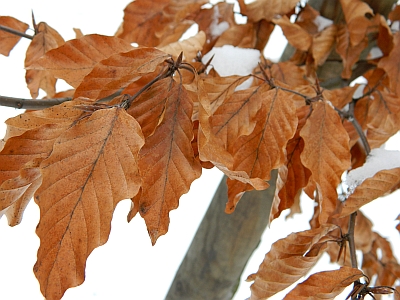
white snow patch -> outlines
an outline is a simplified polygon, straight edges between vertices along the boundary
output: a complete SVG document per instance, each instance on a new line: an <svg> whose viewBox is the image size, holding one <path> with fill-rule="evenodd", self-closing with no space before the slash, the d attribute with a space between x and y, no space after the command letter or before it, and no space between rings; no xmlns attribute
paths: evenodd
<svg viewBox="0 0 400 300"><path fill-rule="evenodd" d="M400 167L400 151L394 151L378 148L380 149L373 149L369 155L364 165L348 173L345 183L348 185L349 193L350 195L358 185L359 186L365 179L370 178L380 171L392 169Z"/></svg>
<svg viewBox="0 0 400 300"><path fill-rule="evenodd" d="M333 21L324 17L320 16L318 16L314 19L313 23L318 27L318 32L320 32L326 28L327 27L333 24Z"/></svg>
<svg viewBox="0 0 400 300"><path fill-rule="evenodd" d="M259 61L260 55L260 51L255 49L247 49L231 46L233 45L225 45L222 47L215 47L202 58L202 63L207 63L212 56L215 55L211 63L214 68L221 76L240 75L246 75L251 74L253 70L257 67Z"/></svg>
<svg viewBox="0 0 400 300"><path fill-rule="evenodd" d="M229 23L225 21L219 23L219 17L221 17L218 6L214 6L214 11L212 23L210 25L210 32L213 38L220 36L221 34L229 28Z"/></svg>

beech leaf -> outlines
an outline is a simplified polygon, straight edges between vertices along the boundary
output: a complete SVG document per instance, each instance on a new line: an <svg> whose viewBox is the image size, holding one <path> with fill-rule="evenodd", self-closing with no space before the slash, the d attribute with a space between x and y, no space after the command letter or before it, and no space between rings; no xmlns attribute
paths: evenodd
<svg viewBox="0 0 400 300"><path fill-rule="evenodd" d="M226 207L226 211L232 212L240 198L242 192L249 189L249 187L244 187L245 183L250 184L256 189L264 189L268 187L267 181L270 179L270 172L284 164L286 159L286 153L285 149L288 141L296 133L297 122L296 109L287 92L277 89L267 91L263 96L262 108L258 112L256 116L257 123L255 128L250 134L240 136L234 143L232 151L234 162L232 172L225 172L232 179L238 179L240 183L228 181L228 202ZM239 176L236 178L236 171L239 171ZM242 172L246 173L247 177L243 177Z"/></svg>
<svg viewBox="0 0 400 300"><path fill-rule="evenodd" d="M96 65L77 88L74 96L92 99L98 99L112 95L114 93L119 91L146 74L154 72L164 61L170 58L171 56L155 48L140 47L127 52L119 53L113 55L108 58L103 60Z"/></svg>
<svg viewBox="0 0 400 300"><path fill-rule="evenodd" d="M340 209L340 217L346 216L356 211L364 205L384 195L388 192L395 186L399 184L400 180L400 168L396 168L394 169L378 171L373 177L365 179L360 185L355 188L353 193L341 204Z"/></svg>
<svg viewBox="0 0 400 300"><path fill-rule="evenodd" d="M1 54L8 57L11 51L21 38L22 37L9 33L5 31L0 31L0 54ZM0 16L0 25L8 27L24 33L27 29L28 29L29 25L14 18L9 16Z"/></svg>
<svg viewBox="0 0 400 300"><path fill-rule="evenodd" d="M393 46L392 50L387 57L383 57L378 63L378 67L384 69L389 77L391 90L398 95L400 95L400 83L399 85L400 72L399 61L398 63L400 53L399 49L400 43L400 32L396 32L393 36Z"/></svg>
<svg viewBox="0 0 400 300"><path fill-rule="evenodd" d="M206 41L206 37L205 32L201 31L194 36L182 41L175 42L159 48L161 50L171 55L175 58L179 56L182 51L183 53L183 57L186 61L191 62L196 58L199 51L201 52Z"/></svg>
<svg viewBox="0 0 400 300"><path fill-rule="evenodd" d="M73 87L77 88L83 79L93 68L98 62L107 58L116 53L122 52L126 52L134 48L128 43L115 37L111 37L94 34L92 35L88 35L78 39L74 39L66 42L64 45L46 53L43 57L28 66L28 69L39 70L45 70L51 73L55 77L63 79Z"/></svg>
<svg viewBox="0 0 400 300"><path fill-rule="evenodd" d="M265 20L270 21L278 15L283 15L293 10L298 2L298 0L261 0L252 2L248 4L244 4L244 0L239 0L240 7L241 9L241 13L247 16L251 22L256 22L262 19L267 19Z"/></svg>
<svg viewBox="0 0 400 300"><path fill-rule="evenodd" d="M333 299L343 291L348 286L358 279L363 277L363 273L359 269L343 266L338 270L328 271L316 273L312 275L303 282L299 284L290 292L285 296L284 300L309 299Z"/></svg>
<svg viewBox="0 0 400 300"><path fill-rule="evenodd" d="M166 107L161 121L152 135L148 136L144 145L139 154L139 166L142 183L141 191L134 200L134 203L138 203L139 207L133 209L139 211L145 221L153 245L159 237L167 232L169 224L169 212L178 207L179 198L189 190L191 183L201 175L201 166L199 161L195 158L191 143L194 137L193 130L193 124L191 118L193 110L193 104L185 88L170 78L169 89L167 94Z"/></svg>
<svg viewBox="0 0 400 300"><path fill-rule="evenodd" d="M46 53L51 50L64 44L64 40L57 31L45 23L41 22L36 27L37 34L35 34L27 50L25 61L25 67L28 68L36 61ZM27 69L25 78L32 97L37 98L39 90L40 89L44 90L47 94L48 97L53 97L55 93L56 78L52 73L46 70L37 70Z"/></svg>
<svg viewBox="0 0 400 300"><path fill-rule="evenodd" d="M321 224L326 222L335 210L337 201L337 193L336 189L341 180L342 173L350 167L350 155L349 138L339 116L329 103L319 101L313 104L313 110L305 125L301 130L300 135L303 139L305 144L301 157L302 164L312 172L311 179L316 183L319 197L320 212L319 221Z"/></svg>
<svg viewBox="0 0 400 300"><path fill-rule="evenodd" d="M140 180L137 164L137 155L143 144L143 137L138 123L121 108L115 108L97 110L89 117L82 119L74 126L70 128L57 139L50 157L42 162L41 166L43 179L43 183L37 192L35 198L40 208L40 221L36 231L41 241L34 270L40 284L42 293L47 299L60 299L67 289L81 284L84 279L84 271L88 255L97 247L105 243L108 239L113 211L118 202L124 199L133 197L140 188Z"/></svg>
<svg viewBox="0 0 400 300"><path fill-rule="evenodd" d="M322 225L321 227L291 234L285 238L279 240L272 245L271 249L266 255L256 274L250 275L246 281L255 281L251 286L251 295L250 300L263 299L267 298L288 287L306 274L316 263L326 247L325 241L328 234L332 231L337 228L336 225Z"/></svg>

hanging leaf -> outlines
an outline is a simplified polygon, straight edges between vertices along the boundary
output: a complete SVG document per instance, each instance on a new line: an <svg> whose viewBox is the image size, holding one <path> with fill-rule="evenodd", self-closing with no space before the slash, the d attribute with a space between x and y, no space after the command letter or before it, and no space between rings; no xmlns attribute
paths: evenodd
<svg viewBox="0 0 400 300"><path fill-rule="evenodd" d="M250 275L246 281L255 281L251 286L251 296L249 300L264 299L272 296L288 287L306 274L316 263L326 247L326 239L328 234L337 228L336 225L324 225L321 227L291 234L285 238L279 240L272 245L270 250L266 255L256 274Z"/></svg>
<svg viewBox="0 0 400 300"><path fill-rule="evenodd" d="M206 37L205 32L201 31L194 36L182 41L172 43L165 46L158 48L166 53L171 54L175 58L179 56L182 51L183 53L183 58L188 62L192 62L196 58L198 53L202 50L204 45L206 41Z"/></svg>
<svg viewBox="0 0 400 300"><path fill-rule="evenodd" d="M398 82L400 71L399 64L398 62L400 53L399 49L400 41L400 32L398 32L393 35L393 48L387 57L382 58L378 63L378 67L384 69L389 76L390 84L390 90L400 96L400 85Z"/></svg>
<svg viewBox="0 0 400 300"><path fill-rule="evenodd" d="M115 108L97 110L89 117L80 120L77 124L66 131L56 141L51 156L41 163L43 183L36 194L35 200L40 208L40 221L36 231L40 239L40 245L34 270L36 276L40 282L42 294L48 299L60 299L67 289L81 284L84 280L84 271L87 257L94 249L107 241L110 231L110 225L113 212L119 201L132 197L137 193L140 186L140 180L137 164L137 155L143 144L143 138L138 123L121 108Z"/></svg>
<svg viewBox="0 0 400 300"><path fill-rule="evenodd" d="M115 35L131 43L134 42L144 46L164 46L173 42L176 42L189 27L195 23L187 18L192 14L198 13L202 5L208 2L203 0L191 0L177 1L179 0L169 1L163 0L150 2L145 0L139 0L129 3L124 11L124 21L119 32Z"/></svg>
<svg viewBox="0 0 400 300"><path fill-rule="evenodd" d="M302 28L298 25L290 22L289 18L286 16L282 16L281 18L272 20L273 22L281 27L284 34L290 44L297 49L303 51L307 51L310 49L313 40L311 35L309 34Z"/></svg>
<svg viewBox="0 0 400 300"><path fill-rule="evenodd" d="M41 22L36 27L37 32L27 50L25 62L25 67L28 68L47 52L64 44L64 40L57 31L45 23ZM32 97L37 98L39 89L44 90L47 94L48 97L53 97L55 93L55 89L56 79L52 73L46 70L37 70L27 69L25 78Z"/></svg>
<svg viewBox="0 0 400 300"><path fill-rule="evenodd" d="M290 292L285 296L284 300L307 299L333 299L338 295L348 286L358 279L363 277L363 273L358 269L344 266L337 270L321 272L313 274L306 280L298 285Z"/></svg>
<svg viewBox="0 0 400 300"><path fill-rule="evenodd" d="M198 160L195 159L191 143L193 139L193 124L191 120L193 105L187 92L183 86L170 78L169 80L165 111L162 118L154 133L146 138L146 142L139 154L139 166L142 183L141 190L134 202L138 203L138 211L145 220L152 244L156 243L157 239L168 231L169 221L169 212L178 207L179 198L189 190L191 183L201 175L201 166Z"/></svg>
<svg viewBox="0 0 400 300"><path fill-rule="evenodd" d="M241 13L248 17L251 22L256 22L262 19L267 19L265 20L270 21L278 15L283 15L288 13L293 10L298 2L298 0L261 0L252 2L248 4L245 4L244 0L238 0L241 9Z"/></svg>
<svg viewBox="0 0 400 300"><path fill-rule="evenodd" d="M340 217L346 216L356 211L364 205L382 196L389 191L395 186L399 184L400 178L400 168L397 168L389 170L384 170L380 171L370 178L365 179L362 184L356 187L351 195L341 204L340 211Z"/></svg>
<svg viewBox="0 0 400 300"><path fill-rule="evenodd" d="M336 189L339 184L342 173L350 167L350 154L349 139L346 131L343 127L340 118L333 108L328 103L319 101L313 104L313 110L309 118L300 133L304 141L304 148L301 157L302 164L312 172L311 179L316 183L319 196L320 213L319 220L321 224L325 223L333 213L336 207L337 197L337 193Z"/></svg>
<svg viewBox="0 0 400 300"><path fill-rule="evenodd" d="M74 97L82 97L92 99L100 99L111 95L119 91L123 94L124 92L119 90L124 88L144 75L153 72L166 60L170 58L170 55L154 48L147 48L143 47L134 49L128 52L120 53L113 55L97 64L85 78L81 84L77 87Z"/></svg>
<svg viewBox="0 0 400 300"><path fill-rule="evenodd" d="M21 38L22 37L9 33L5 31L0 31L0 54L4 55L5 56L9 56L9 55L11 51ZM29 25L14 18L9 16L0 16L0 25L8 27L21 32L23 33L28 29Z"/></svg>
<svg viewBox="0 0 400 300"><path fill-rule="evenodd" d="M68 41L62 46L46 53L43 57L31 64L27 65L28 69L37 70L45 70L49 72L55 77L63 79L68 83L75 88L79 86L85 76L92 71L93 67L99 62L117 53L130 51L134 48L128 43L118 38L94 34L92 35L88 35L81 38Z"/></svg>
<svg viewBox="0 0 400 300"><path fill-rule="evenodd" d="M268 187L267 181L270 179L270 172L284 164L286 154L285 149L288 141L295 133L297 125L297 118L294 105L286 92L279 89L274 89L264 93L262 106L255 117L257 121L256 126L250 134L240 136L234 143L232 150L234 161L232 172L225 172L232 179L238 180L239 182L228 180L228 202L226 206L226 212L232 212L244 191L251 189L245 184L250 184L256 189L264 189ZM245 178L243 172L247 175Z"/></svg>

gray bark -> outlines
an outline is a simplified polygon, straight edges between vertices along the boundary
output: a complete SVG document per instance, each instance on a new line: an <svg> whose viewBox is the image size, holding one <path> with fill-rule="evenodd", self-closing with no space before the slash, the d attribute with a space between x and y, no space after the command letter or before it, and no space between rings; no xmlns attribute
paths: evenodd
<svg viewBox="0 0 400 300"><path fill-rule="evenodd" d="M222 180L202 221L187 253L178 271L166 297L167 300L199 300L210 299L227 300L232 298L239 284L240 277L249 258L260 242L261 236L267 226L274 192L277 172L272 171L271 186L265 191L253 191L245 193L238 205L234 213L229 215L224 213L225 205L227 201L227 190L226 181Z"/></svg>

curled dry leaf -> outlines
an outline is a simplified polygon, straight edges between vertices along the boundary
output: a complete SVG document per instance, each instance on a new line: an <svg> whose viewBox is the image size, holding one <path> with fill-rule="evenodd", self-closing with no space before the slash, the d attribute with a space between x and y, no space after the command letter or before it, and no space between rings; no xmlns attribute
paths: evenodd
<svg viewBox="0 0 400 300"><path fill-rule="evenodd" d="M333 299L343 291L348 286L358 279L363 277L363 273L358 269L344 266L337 270L321 272L313 274L303 282L299 284L290 292L285 296L284 300L311 299L315 300L320 299Z"/></svg>
<svg viewBox="0 0 400 300"><path fill-rule="evenodd" d="M21 38L22 37L0 30L0 54L7 56L9 55L11 51ZM14 18L9 16L0 16L0 25L5 26L24 33L27 29L28 29L29 25Z"/></svg>
<svg viewBox="0 0 400 300"><path fill-rule="evenodd" d="M37 32L34 36L27 50L25 61L25 67L27 68L26 75L26 81L32 97L37 98L39 90L40 89L44 90L47 94L48 97L54 97L55 91L56 77L50 71L29 69L29 67L47 52L64 44L64 40L57 31L45 23L41 22L36 27Z"/></svg>
<svg viewBox="0 0 400 300"><path fill-rule="evenodd" d="M320 213L319 220L320 224L325 223L335 210L337 201L337 193L336 189L341 180L342 173L350 167L351 156L350 155L349 138L339 116L333 108L326 102L319 101L312 104L313 110L305 125L301 130L300 135L303 139L305 145L300 157L303 165L311 171L311 180L316 183L319 196Z"/></svg>
<svg viewBox="0 0 400 300"><path fill-rule="evenodd" d="M246 281L255 281L251 286L251 295L250 300L263 299L267 298L288 287L302 277L307 274L310 269L314 266L325 249L327 237L329 233L336 229L336 225L322 225L321 227L291 234L285 238L279 240L272 245L271 249L266 255L256 274L250 275Z"/></svg>
<svg viewBox="0 0 400 300"><path fill-rule="evenodd" d="M97 63L109 57L114 54L122 52L126 52L134 48L127 42L118 38L94 34L92 35L88 35L78 39L74 39L66 42L64 45L46 53L43 57L29 65L27 69L38 70L45 70L49 72L54 76L62 79L75 88L78 87L84 78L93 68Z"/></svg>
<svg viewBox="0 0 400 300"><path fill-rule="evenodd" d="M198 52L202 50L204 45L206 41L206 37L205 32L201 31L194 36L182 41L175 42L159 48L166 53L170 54L175 58L179 56L182 51L183 53L183 59L188 62L192 62L197 56Z"/></svg>
<svg viewBox="0 0 400 300"><path fill-rule="evenodd" d="M37 192L35 198L40 208L40 221L36 231L41 241L34 270L36 276L40 282L42 294L49 300L60 299L67 289L81 284L84 279L84 271L88 255L97 247L105 243L108 239L113 211L118 202L127 198L131 198L137 193L141 183L137 166L137 159L138 153L144 142L138 123L121 108L115 108L97 110L89 117L83 119L63 133L55 142L52 153L41 165L43 183Z"/></svg>
<svg viewBox="0 0 400 300"><path fill-rule="evenodd" d="M169 221L169 212L178 207L179 198L189 190L191 183L201 175L201 166L199 161L195 158L191 143L193 139L193 124L191 119L193 108L193 104L186 90L182 85L177 83L171 78L169 78L165 111L158 125L153 134L147 137L144 145L139 154L139 168L142 182L142 186L139 194L135 198L133 203L138 203L138 207L134 209L139 211L141 215L145 220L152 243L154 244L160 236L164 234L168 231Z"/></svg>

